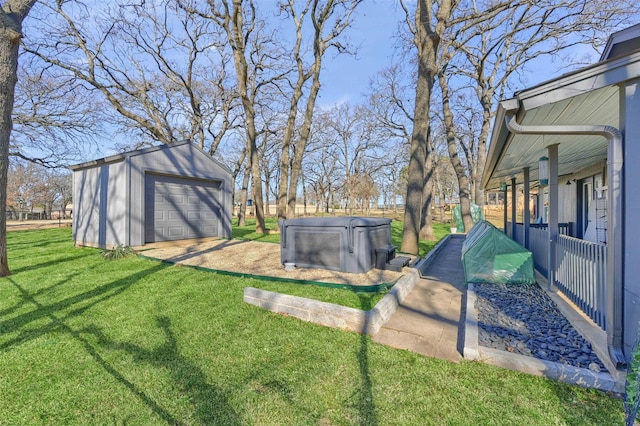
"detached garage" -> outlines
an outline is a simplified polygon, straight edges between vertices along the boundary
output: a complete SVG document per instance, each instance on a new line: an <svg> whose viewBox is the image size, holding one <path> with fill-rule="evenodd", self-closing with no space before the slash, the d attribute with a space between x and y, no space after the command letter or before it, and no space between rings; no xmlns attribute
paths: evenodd
<svg viewBox="0 0 640 426"><path fill-rule="evenodd" d="M72 166L74 211L73 220L73 237L76 245L110 248L118 245L137 246L152 242L213 237L231 238L231 194L232 176L230 170L190 142L176 144L159 146L125 153Z"/></svg>

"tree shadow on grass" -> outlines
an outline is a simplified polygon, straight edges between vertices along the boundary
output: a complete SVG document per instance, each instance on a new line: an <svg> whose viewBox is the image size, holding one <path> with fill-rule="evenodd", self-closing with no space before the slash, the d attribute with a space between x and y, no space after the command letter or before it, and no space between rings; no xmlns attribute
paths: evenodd
<svg viewBox="0 0 640 426"><path fill-rule="evenodd" d="M351 397L356 399L355 403L359 416L359 424L369 426L374 426L378 424L378 420L376 414L376 407L373 394L369 360L369 348L370 338L367 333L367 324L365 321L365 325L360 336L360 345L356 355L360 376L360 381ZM373 299L371 294L358 294L362 310L369 311L373 308Z"/></svg>
<svg viewBox="0 0 640 426"><path fill-rule="evenodd" d="M41 263L31 263L27 265L20 267L11 269L12 274L17 274L22 272L31 271L38 269L54 266L61 268L63 263L69 261L75 261L83 258L95 256L95 253L87 253L80 255L75 255L62 258L58 257Z"/></svg>
<svg viewBox="0 0 640 426"><path fill-rule="evenodd" d="M149 365L155 368L169 371L173 381L188 397L189 401L194 405L196 415L203 424L216 425L238 425L243 424L239 415L228 402L228 398L223 391L207 382L206 375L186 357L179 353L178 342L175 335L171 329L171 322L169 318L164 316L158 316L155 323L161 330L164 335L164 343L151 350L129 342L117 342L110 339L96 326L90 326L80 330L79 334L89 334L96 337L98 345L109 350L122 351L132 356L135 362ZM97 361L118 380L135 393L163 418L171 423L180 423L157 404L149 399L143 392L125 378L116 370L100 357Z"/></svg>
<svg viewBox="0 0 640 426"><path fill-rule="evenodd" d="M18 289L22 298L21 305L32 304L35 309L4 320L0 317L0 335L18 331L20 332L18 336L0 344L0 351L39 337L47 333L59 323L78 316L93 307L122 293L139 280L168 266L159 264L117 280L68 297L59 301L48 304L40 302L35 298L36 294L31 293L10 277L4 278ZM35 328L27 328L28 325L46 318L50 319L51 323ZM3 312L4 317L10 312Z"/></svg>
<svg viewBox="0 0 640 426"><path fill-rule="evenodd" d="M128 389L157 415L169 424L183 424L166 409L145 394L143 390L130 381L119 371L106 361L92 343L84 337L83 333L95 335L100 345L110 349L123 350L133 355L137 362L146 362L154 366L169 369L175 381L196 406L196 413L205 424L223 424L227 425L242 424L238 416L226 402L226 398L221 391L207 384L205 375L186 358L179 354L176 340L167 318L161 317L157 319L157 324L165 334L165 343L156 349L150 351L130 343L119 343L111 341L96 327L88 327L78 332L65 322L81 315L89 309L122 293L139 280L167 267L166 265L159 264L123 278L50 304L39 302L34 296L9 276L6 280L16 287L21 295L23 305L27 303L33 305L36 309L0 322L0 334L19 331L17 336L0 344L0 351L7 350L45 335L53 331L67 333L79 342L90 356L107 372ZM32 323L48 318L48 323L38 327L29 327ZM11 312L4 310L5 317Z"/></svg>
<svg viewBox="0 0 640 426"><path fill-rule="evenodd" d="M3 320L3 318L8 316L28 305L33 305L33 299L57 288L62 286L72 279L80 274L80 272L68 275L47 287L39 288L37 291L29 293L20 286L15 283L12 279L7 279L11 282L19 289L20 293L19 301L13 305L4 309L0 310L0 333L7 332L10 328L14 327L12 324L15 319ZM35 311L30 311L28 312L32 313Z"/></svg>

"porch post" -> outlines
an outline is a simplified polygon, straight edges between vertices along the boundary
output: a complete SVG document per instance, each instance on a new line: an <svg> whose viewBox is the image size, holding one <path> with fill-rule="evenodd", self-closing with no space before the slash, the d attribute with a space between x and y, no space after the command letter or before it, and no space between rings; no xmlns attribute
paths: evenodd
<svg viewBox="0 0 640 426"><path fill-rule="evenodd" d="M618 369L624 368L627 360L631 359L631 346L636 334L625 332L625 327L636 331L638 314L632 291L628 293L629 301L625 301L625 278L626 272L625 261L634 264L638 263L633 254L635 243L627 244L625 240L625 225L631 227L626 230L627 235L633 235L633 227L637 225L633 211L637 206L633 201L633 188L626 196L624 159L626 150L638 150L632 142L626 146L621 137L615 137L609 140L607 152L607 244L607 291L606 324L607 340L611 357ZM627 134L626 140L633 141L637 133L637 107L640 103L637 92L638 84L634 83L620 91L621 114ZM636 167L627 167L626 169L633 177ZM626 333L627 343L628 357L624 355ZM627 151L626 155L633 161L636 157ZM626 277L633 277L633 268L627 263L631 275ZM625 215L635 219L625 220ZM634 278L629 278L629 283L634 282Z"/></svg>
<svg viewBox="0 0 640 426"><path fill-rule="evenodd" d="M549 289L553 289L555 285L556 259L556 243L558 232L558 181L558 145L554 144L547 147L549 162L549 207L548 212L549 216L548 223L548 272L547 276Z"/></svg>
<svg viewBox="0 0 640 426"><path fill-rule="evenodd" d="M529 247L529 238L530 216L530 209L529 188L530 184L529 167L523 168L524 182L524 202L523 225L523 246L528 249Z"/></svg>
<svg viewBox="0 0 640 426"><path fill-rule="evenodd" d="M512 207L511 208L511 239L517 242L517 234L516 236L517 230L516 218L517 212L516 208L517 206L517 191L516 178L512 176L511 181Z"/></svg>
<svg viewBox="0 0 640 426"><path fill-rule="evenodd" d="M503 206L504 226L504 233L507 234L507 225L508 221L507 208L508 204L507 203L507 187L505 183L503 193Z"/></svg>

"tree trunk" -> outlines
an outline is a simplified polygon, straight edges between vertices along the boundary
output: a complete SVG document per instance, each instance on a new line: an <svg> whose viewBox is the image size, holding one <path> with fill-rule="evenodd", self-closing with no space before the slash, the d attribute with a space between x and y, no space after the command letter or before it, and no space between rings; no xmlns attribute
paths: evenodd
<svg viewBox="0 0 640 426"><path fill-rule="evenodd" d="M302 184L303 198L303 215L306 216L308 215L307 210L307 192L305 184L304 174L302 174L301 177Z"/></svg>
<svg viewBox="0 0 640 426"><path fill-rule="evenodd" d="M430 241L435 241L435 236L433 230L432 221L431 206L433 199L433 185L434 169L433 152L430 134L429 132L428 139L428 149L426 154L425 169L425 174L423 192L423 204L421 229L419 235L420 239Z"/></svg>
<svg viewBox="0 0 640 426"><path fill-rule="evenodd" d="M491 112L491 96L488 94L487 99L483 99L482 106L483 104L483 122L480 134L478 138L476 169L476 173L474 177L475 183L475 203L480 206L484 206L485 202L484 191L482 187L482 176L486 161L486 141L488 140L493 116Z"/></svg>
<svg viewBox="0 0 640 426"><path fill-rule="evenodd" d="M297 187L302 168L302 162L311 131L311 127L313 116L313 111L315 107L315 101L321 85L319 77L320 73L321 61L321 56L316 58L315 70L309 96L306 106L303 125L300 132L300 136L294 152L294 158L292 163L288 193L288 207L287 218L295 214L295 209L297 194Z"/></svg>
<svg viewBox="0 0 640 426"><path fill-rule="evenodd" d="M245 129L247 140L246 144L248 157L251 170L253 199L256 221L256 233L262 234L265 230L262 184L256 140L254 93L249 88L248 64L245 56L244 29L242 5L242 0L234 0L232 15L227 12L224 25L229 40L232 45L234 63L237 75L238 91L245 115Z"/></svg>
<svg viewBox="0 0 640 426"><path fill-rule="evenodd" d="M250 144L252 141L251 154L252 186L253 200L253 204L256 220L256 225L255 232L262 235L266 229L265 224L262 182L259 164L258 151L255 145L255 132L252 139L250 138ZM256 127L253 125L254 131Z"/></svg>
<svg viewBox="0 0 640 426"><path fill-rule="evenodd" d="M440 214L440 223L444 224L446 221L445 215L444 198L444 193L438 172L438 168L434 166L434 171L435 185L437 189L437 193L439 194L440 198L439 208Z"/></svg>
<svg viewBox="0 0 640 426"><path fill-rule="evenodd" d="M238 220L238 226L245 226L246 222L246 210L248 198L248 187L251 174L251 161L248 157L245 172L243 177L243 181L240 193L240 202Z"/></svg>
<svg viewBox="0 0 640 426"><path fill-rule="evenodd" d="M7 276L11 274L8 262L6 232L7 191L9 158L8 154L12 127L12 116L15 91L17 80L18 55L20 39L22 35L22 22L36 0L10 0L3 2L0 14L0 120L0 276Z"/></svg>
<svg viewBox="0 0 640 426"><path fill-rule="evenodd" d="M471 216L469 182L464 166L460 160L458 152L458 147L454 129L454 122L453 113L450 109L448 83L446 77L440 72L439 77L440 86L442 94L442 106L449 157L458 181L458 191L462 218L466 233L473 227L473 220Z"/></svg>
<svg viewBox="0 0 640 426"><path fill-rule="evenodd" d="M431 95L437 68L436 55L439 43L439 37L430 29L430 16L431 4L426 0L419 0L417 4L415 44L418 50L418 76L416 88L414 115L414 123L411 141L407 180L407 190L405 200L405 208L401 251L413 254L418 254L419 235L423 202L423 191L425 180L425 164L427 148L427 139L430 126L430 119L429 115Z"/></svg>

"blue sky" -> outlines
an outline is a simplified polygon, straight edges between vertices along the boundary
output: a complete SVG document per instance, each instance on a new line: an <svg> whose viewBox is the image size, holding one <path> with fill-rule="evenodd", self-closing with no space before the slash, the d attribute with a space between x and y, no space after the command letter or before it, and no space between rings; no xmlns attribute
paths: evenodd
<svg viewBox="0 0 640 426"><path fill-rule="evenodd" d="M324 68L322 72L321 79L323 86L317 103L321 106L329 106L347 101L358 102L363 94L367 91L369 80L379 71L393 63L394 46L396 42L396 35L399 21L403 19L404 13L396 0L379 0L374 2L370 1L362 5L353 25L349 30L349 41L357 50L357 55L339 55L329 54L324 60Z"/></svg>
<svg viewBox="0 0 640 426"><path fill-rule="evenodd" d="M349 31L349 41L358 51L356 55L338 55L330 54L325 58L321 79L323 85L318 102L319 106L326 107L348 101L355 103L361 100L363 94L367 91L369 81L376 73L394 62L394 49L397 42L398 23L404 19L404 13L397 0L370 0L361 5L352 27ZM567 65L559 58L552 60L546 56L526 65L527 73L518 90L549 80L576 68L576 65ZM595 63L599 58L599 53L590 46L579 45L564 53L581 57L585 56L589 58L586 63Z"/></svg>

